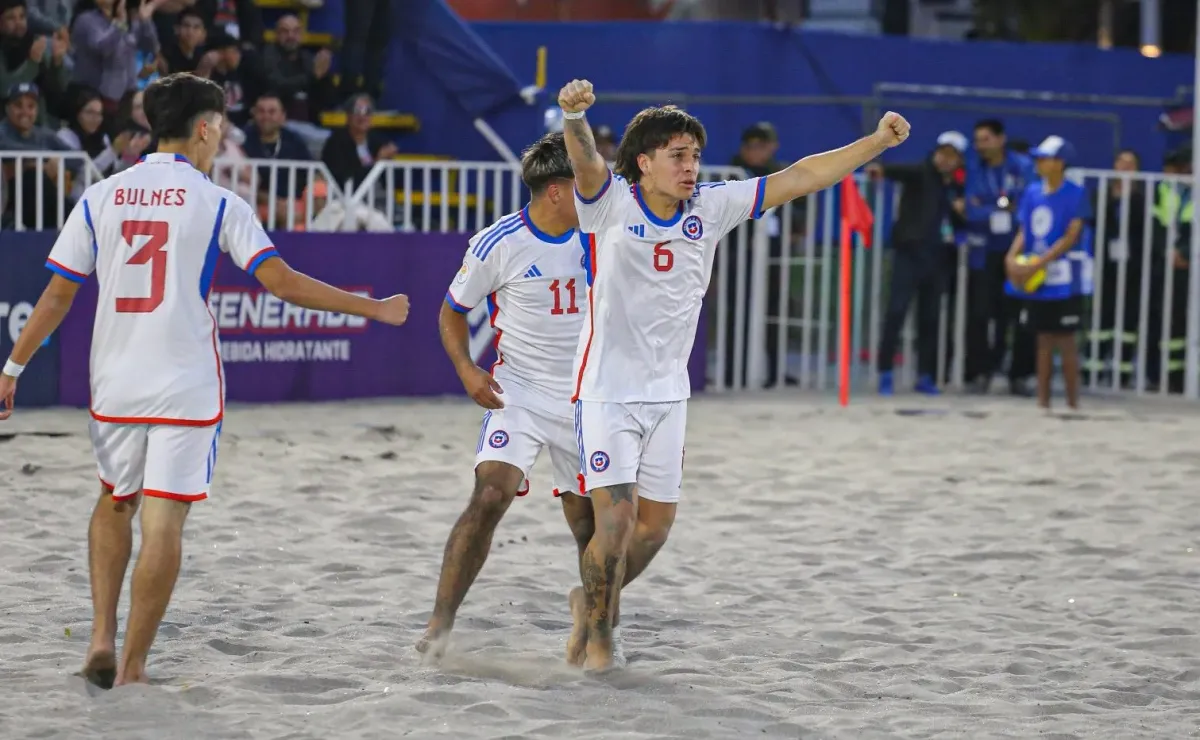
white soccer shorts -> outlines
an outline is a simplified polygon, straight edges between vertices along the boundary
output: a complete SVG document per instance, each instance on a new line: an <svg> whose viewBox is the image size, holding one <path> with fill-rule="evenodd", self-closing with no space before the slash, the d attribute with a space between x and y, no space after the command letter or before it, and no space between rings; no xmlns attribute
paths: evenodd
<svg viewBox="0 0 1200 740"><path fill-rule="evenodd" d="M578 488L578 455L572 419L568 417L561 417L525 407L511 405L500 409L487 411L484 415L477 447L476 467L483 462L494 461L507 463L521 470L527 480L518 495L523 496L528 493L528 477L542 449L546 448L550 457L554 487L553 494L558 496L565 492L576 492Z"/></svg>
<svg viewBox="0 0 1200 740"><path fill-rule="evenodd" d="M206 499L209 493L216 463L221 424L203 427L157 424L126 424L99 422L93 419L90 423L90 433L101 482L112 489L114 499L128 499L140 492L147 496L190 502Z"/></svg>
<svg viewBox="0 0 1200 740"><path fill-rule="evenodd" d="M638 497L661 503L678 503L681 493L686 425L686 401L659 403L611 403L580 400L576 402L576 430L579 453L580 484L583 491L620 484L636 483Z"/></svg>

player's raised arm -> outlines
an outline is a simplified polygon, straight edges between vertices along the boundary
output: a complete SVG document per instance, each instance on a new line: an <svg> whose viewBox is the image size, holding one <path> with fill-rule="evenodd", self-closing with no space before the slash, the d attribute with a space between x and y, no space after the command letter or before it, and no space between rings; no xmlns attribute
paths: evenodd
<svg viewBox="0 0 1200 740"><path fill-rule="evenodd" d="M575 175L576 191L585 202L596 198L607 185L611 175L607 164L598 152L591 127L583 113L596 102L592 84L585 80L572 80L560 90L558 101L564 113L564 130L566 147Z"/></svg>
<svg viewBox="0 0 1200 740"><path fill-rule="evenodd" d="M907 121L897 113L887 112L880 121L876 132L841 148L805 157L787 168L767 177L762 210L768 210L795 199L827 188L837 183L860 167L874 159L887 149L903 143L909 137L910 127Z"/></svg>

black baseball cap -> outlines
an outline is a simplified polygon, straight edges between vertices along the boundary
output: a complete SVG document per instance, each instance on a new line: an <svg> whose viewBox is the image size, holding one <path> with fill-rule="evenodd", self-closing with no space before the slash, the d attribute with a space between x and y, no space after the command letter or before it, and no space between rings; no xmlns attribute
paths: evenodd
<svg viewBox="0 0 1200 740"><path fill-rule="evenodd" d="M32 96L36 99L40 99L40 91L36 84L29 82L23 82L12 85L7 92L6 102L11 102L22 96Z"/></svg>

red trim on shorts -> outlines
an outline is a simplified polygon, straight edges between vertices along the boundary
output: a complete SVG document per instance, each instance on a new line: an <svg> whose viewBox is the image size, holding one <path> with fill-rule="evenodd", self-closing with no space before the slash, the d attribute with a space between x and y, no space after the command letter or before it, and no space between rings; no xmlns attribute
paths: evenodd
<svg viewBox="0 0 1200 740"><path fill-rule="evenodd" d="M138 493L137 491L127 494L119 495L115 494L115 486L97 475L102 486L114 501L125 501L136 497Z"/></svg>
<svg viewBox="0 0 1200 740"><path fill-rule="evenodd" d="M150 497L168 499L183 502L194 502L206 499L208 495L207 493L191 494L181 494L149 489L143 489L142 493L146 496Z"/></svg>
<svg viewBox="0 0 1200 740"><path fill-rule="evenodd" d="M594 304L593 297L594 285L597 274L595 233L587 234L589 245L589 257L592 275L592 284L588 289L588 301L589 305L588 320L588 337L577 377L575 391L571 399L572 403L577 402L581 391L582 382L587 363L590 350L594 336ZM580 480L582 487L582 474Z"/></svg>
<svg viewBox="0 0 1200 740"><path fill-rule="evenodd" d="M581 473L577 475L579 486L579 495L583 496L587 496L587 489L586 487L585 476Z"/></svg>
<svg viewBox="0 0 1200 740"><path fill-rule="evenodd" d="M528 479L524 479L522 486L520 486L516 492L516 496L521 497L525 496L529 493L530 489L530 483Z"/></svg>

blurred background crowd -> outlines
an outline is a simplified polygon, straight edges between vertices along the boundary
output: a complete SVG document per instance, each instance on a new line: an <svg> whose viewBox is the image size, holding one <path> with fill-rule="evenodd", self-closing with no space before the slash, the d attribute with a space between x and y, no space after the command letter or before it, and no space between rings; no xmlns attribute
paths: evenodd
<svg viewBox="0 0 1200 740"><path fill-rule="evenodd" d="M869 171L872 204L883 203L881 236L891 256L879 281L881 337L858 341L882 374L902 349L892 331L911 314L917 335L939 336L938 361L925 357L916 390L937 393L952 357L962 361L967 386L984 393L999 380L1013 395L1028 395L1033 353L1016 320L1017 305L1003 296L1003 255L1012 238L993 229L999 210L1013 214L1023 187L1036 177L1027 151L1051 133L1073 140L1094 204L1090 225L1104 241L1098 322L1089 328L1089 364L1116 388L1134 383L1136 360L1144 389L1181 389L1190 264L1192 187L1176 175L1190 175L1196 4L1189 0L393 0L0 0L0 208L0 228L56 228L87 183L123 170L154 148L140 100L145 86L162 74L188 70L224 86L229 113L215 180L256 204L267 228L311 231L476 230L521 199L488 167L511 166L513 154L553 124L554 94L566 77L588 76L601 95L592 120L601 153L613 157L623 124L642 106L674 101L699 115L710 131L706 163L721 177L767 175L809 152L836 147L873 126L884 106L899 109L915 124L912 143ZM753 265L719 265L716 279L732 306L724 315L724 385L795 383L805 363L826 361L800 332L833 332L825 281L836 212L812 198L769 215L764 378L747 379L748 355L739 334L752 332ZM963 347L935 306L964 305Z"/></svg>
<svg viewBox="0 0 1200 740"><path fill-rule="evenodd" d="M269 29L264 22L264 7L252 0L0 0L0 89L5 97L4 121L0 124L0 152L71 151L86 154L100 177L128 167L155 147L142 106L142 90L160 75L187 71L210 79L225 87L228 113L222 155L226 159L322 160L337 181L359 180L377 159L393 156L396 145L370 127L381 91L389 5L386 0L344 3L344 50L336 56L320 35L305 34L300 14L322 0L297 0L293 3L261 3L269 9L281 7ZM40 163L24 162L19 178L12 161L5 161L5 224L10 227L17 218L15 189L22 190L23 223L55 223L59 174L73 181L66 189L70 199L82 191L81 159L42 159ZM278 181L276 196L299 196L308 187L302 171L297 182ZM240 184L244 196L264 199L271 196L264 176L253 193ZM328 126L330 114L342 126Z"/></svg>

